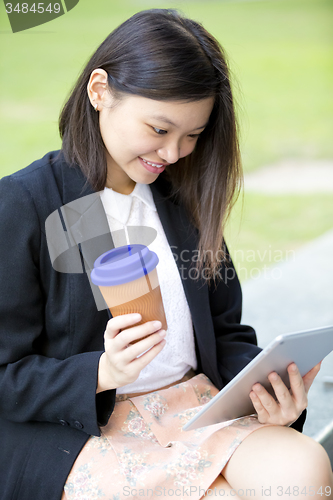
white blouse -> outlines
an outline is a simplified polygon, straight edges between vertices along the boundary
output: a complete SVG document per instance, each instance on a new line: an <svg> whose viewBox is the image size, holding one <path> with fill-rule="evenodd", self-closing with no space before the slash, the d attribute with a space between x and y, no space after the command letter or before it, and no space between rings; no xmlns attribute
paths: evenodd
<svg viewBox="0 0 333 500"><path fill-rule="evenodd" d="M114 242L116 248L132 241L124 242L122 237L117 241L117 230L126 229L126 226L144 226L154 228L157 232L157 238L149 245L149 249L153 251L158 255L159 261L157 271L168 328L166 336L166 343L161 352L140 372L140 376L134 383L123 386L117 389L118 394L152 391L180 380L190 368L197 369L197 364L192 319L177 266L156 209L152 194L149 185L136 183L134 190L128 195L121 194L106 187L100 194Z"/></svg>

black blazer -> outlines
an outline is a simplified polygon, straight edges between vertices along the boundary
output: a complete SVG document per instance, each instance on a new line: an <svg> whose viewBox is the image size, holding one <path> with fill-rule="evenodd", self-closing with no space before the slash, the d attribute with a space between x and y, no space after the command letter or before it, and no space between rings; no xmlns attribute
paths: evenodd
<svg viewBox="0 0 333 500"><path fill-rule="evenodd" d="M45 234L45 221L51 213L70 202L93 193L79 168L68 167L61 152L55 151L49 153L26 168L2 179L0 183L0 440L0 499L5 500L60 500L65 481L75 459L90 435L100 436L99 427L105 425L113 409L115 401L115 389L96 395L98 362L103 350L103 336L108 318L107 310L97 310L86 272L60 273L52 267ZM254 329L240 324L242 295L237 276L210 288L206 281L196 282L188 276L189 263L180 260L182 250L194 251L197 244L197 233L187 218L184 208L166 199L168 184L162 174L151 186L157 210L168 240L181 270L182 281L193 320L199 373L205 373L219 390L259 353ZM101 252L113 247L112 238L110 234L101 243ZM305 418L305 412L294 425L300 431Z"/></svg>

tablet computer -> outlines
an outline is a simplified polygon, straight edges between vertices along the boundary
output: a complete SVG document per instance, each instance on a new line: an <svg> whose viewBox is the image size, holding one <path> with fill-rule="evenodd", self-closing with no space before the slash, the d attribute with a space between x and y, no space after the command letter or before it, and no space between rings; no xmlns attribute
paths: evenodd
<svg viewBox="0 0 333 500"><path fill-rule="evenodd" d="M288 364L296 362L302 377L328 355L333 349L333 326L321 328L288 334L279 335L262 351L211 400L201 408L198 413L189 420L183 427L184 431L222 422L256 413L249 395L254 384L258 382L264 386L273 397L275 397L274 391L267 377L273 371L277 372L289 389L289 376L287 370Z"/></svg>

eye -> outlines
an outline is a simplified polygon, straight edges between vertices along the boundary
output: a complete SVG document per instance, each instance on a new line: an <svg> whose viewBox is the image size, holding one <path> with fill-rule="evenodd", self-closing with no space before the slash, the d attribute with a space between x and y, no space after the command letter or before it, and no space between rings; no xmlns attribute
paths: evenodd
<svg viewBox="0 0 333 500"><path fill-rule="evenodd" d="M155 132L159 135L163 135L167 133L168 132L162 129L160 129L156 127L152 127Z"/></svg>
<svg viewBox="0 0 333 500"><path fill-rule="evenodd" d="M195 138L195 139L199 138L201 134L190 134L189 137L191 138Z"/></svg>

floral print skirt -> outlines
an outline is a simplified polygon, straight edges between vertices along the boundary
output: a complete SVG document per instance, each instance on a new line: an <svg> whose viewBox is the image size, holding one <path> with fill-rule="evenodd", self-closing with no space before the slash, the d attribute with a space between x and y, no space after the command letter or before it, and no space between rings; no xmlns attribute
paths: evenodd
<svg viewBox="0 0 333 500"><path fill-rule="evenodd" d="M118 395L115 407L107 425L101 428L101 437L91 436L78 456L68 477L64 489L62 500L93 500L97 499L116 500L177 496L181 498L189 497L193 500L200 499L219 475L238 446L249 434L266 425L259 423L255 415L184 432L181 427L206 404L219 391L206 376L201 373L184 382L140 396L130 397Z"/></svg>

